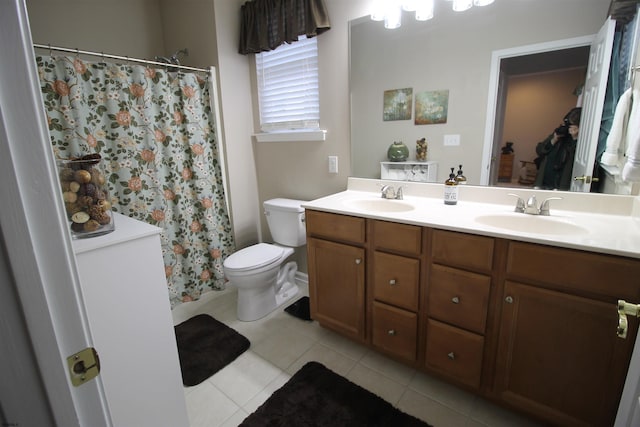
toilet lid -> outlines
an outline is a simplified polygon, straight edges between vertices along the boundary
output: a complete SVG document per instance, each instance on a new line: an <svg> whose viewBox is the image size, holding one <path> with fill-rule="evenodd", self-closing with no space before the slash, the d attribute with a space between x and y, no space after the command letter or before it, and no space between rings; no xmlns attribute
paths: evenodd
<svg viewBox="0 0 640 427"><path fill-rule="evenodd" d="M282 257L284 250L284 248L269 244L263 243L259 243L236 252L227 258L224 263L224 267L233 270L241 270L261 267L272 263Z"/></svg>

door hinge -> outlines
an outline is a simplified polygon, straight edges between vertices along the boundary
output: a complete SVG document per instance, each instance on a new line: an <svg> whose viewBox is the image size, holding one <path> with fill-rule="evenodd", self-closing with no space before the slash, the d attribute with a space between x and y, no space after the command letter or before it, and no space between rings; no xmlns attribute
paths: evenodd
<svg viewBox="0 0 640 427"><path fill-rule="evenodd" d="M94 378L99 375L100 369L100 361L97 351L92 347L88 347L72 355L67 358L68 367L72 384L77 387Z"/></svg>

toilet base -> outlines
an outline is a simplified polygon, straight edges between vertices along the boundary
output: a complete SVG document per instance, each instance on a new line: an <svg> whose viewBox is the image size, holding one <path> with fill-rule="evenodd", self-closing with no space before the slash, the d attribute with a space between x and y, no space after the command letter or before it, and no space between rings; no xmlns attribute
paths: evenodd
<svg viewBox="0 0 640 427"><path fill-rule="evenodd" d="M263 278L272 283L264 287L258 288L251 288L245 289L238 286L238 293L237 316L240 321L253 321L261 319L294 297L299 294L299 288L295 281L295 274L297 271L297 264L293 261L287 263L283 266L269 279Z"/></svg>

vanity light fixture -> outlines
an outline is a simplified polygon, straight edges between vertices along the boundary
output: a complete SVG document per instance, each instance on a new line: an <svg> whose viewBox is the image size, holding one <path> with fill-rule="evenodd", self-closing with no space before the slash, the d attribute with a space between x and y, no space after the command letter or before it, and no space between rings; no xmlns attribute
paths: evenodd
<svg viewBox="0 0 640 427"><path fill-rule="evenodd" d="M402 11L415 12L415 19L419 21L425 21L434 18L434 6L435 0L374 0L373 9L371 15L371 19L375 21L384 21L385 28L390 29L400 28L401 24L402 16ZM445 0L452 2L452 9L455 11L463 11L475 6L485 6L494 2L494 0Z"/></svg>

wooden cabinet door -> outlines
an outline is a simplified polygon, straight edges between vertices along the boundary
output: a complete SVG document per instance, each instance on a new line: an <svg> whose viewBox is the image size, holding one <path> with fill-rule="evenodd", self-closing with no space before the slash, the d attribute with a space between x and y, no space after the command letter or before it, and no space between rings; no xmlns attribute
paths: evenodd
<svg viewBox="0 0 640 427"><path fill-rule="evenodd" d="M333 329L349 337L362 341L364 340L364 315L365 251L363 248L312 238L307 240L310 305L311 317L325 326Z"/></svg>
<svg viewBox="0 0 640 427"><path fill-rule="evenodd" d="M615 303L607 303L514 282L506 281L502 304L495 387L502 400L531 414L540 416L554 424L566 426L612 426L629 362L631 340L623 340L615 336L618 318Z"/></svg>

